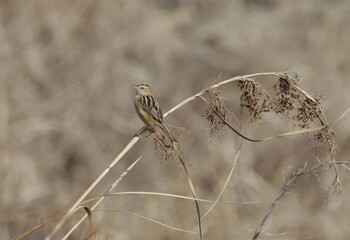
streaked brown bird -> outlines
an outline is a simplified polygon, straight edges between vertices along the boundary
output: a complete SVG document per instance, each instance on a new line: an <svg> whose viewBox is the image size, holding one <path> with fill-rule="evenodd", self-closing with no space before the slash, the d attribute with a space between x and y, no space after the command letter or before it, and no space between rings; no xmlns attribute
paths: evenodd
<svg viewBox="0 0 350 240"><path fill-rule="evenodd" d="M134 99L134 105L136 112L140 118L145 124L148 129L152 132L156 126L159 126L172 142L172 143L177 142L172 134L166 126L164 122L162 111L157 100L153 95L150 86L144 83L133 86L136 88L136 95Z"/></svg>

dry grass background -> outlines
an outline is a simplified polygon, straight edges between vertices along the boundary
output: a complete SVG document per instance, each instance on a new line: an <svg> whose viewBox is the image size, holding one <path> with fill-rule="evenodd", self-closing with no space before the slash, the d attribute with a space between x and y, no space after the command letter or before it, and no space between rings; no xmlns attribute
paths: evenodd
<svg viewBox="0 0 350 240"><path fill-rule="evenodd" d="M196 92L217 81L234 76L257 72L290 70L298 73L302 79L301 85L307 92L324 94L323 106L329 119L336 119L350 104L350 57L349 53L350 31L350 2L345 0L330 1L322 0L301 1L253 0L227 1L194 0L102 1L81 0L77 1L8 0L0 2L0 210L0 239L9 239L61 213L70 206L119 152L142 124L134 112L132 83L147 82L152 86L164 111ZM305 162L317 163L313 150L306 135L283 138L275 141L245 144L234 174L223 196L222 201L261 201L257 204L241 206L219 204L203 223L205 239L250 239L252 233L247 231L255 229L283 184L283 172L288 172L290 166L303 167ZM278 239L348 239L350 235L349 222L350 202L349 174L342 170L341 175L344 192L341 198L334 197L327 206L324 201L325 191L331 179L325 171L321 174L322 182L306 177L298 179L292 193L283 199L268 221L266 232L274 234L287 233ZM204 117L205 105L195 102L169 116L166 122L190 129L193 140L185 136L181 143L198 196L207 199L215 199L223 185L237 150L238 137L231 132L222 130L220 138L210 142L208 124ZM95 196L103 193L110 184L136 158L143 154L141 162L128 174L118 188L119 191L145 191L164 192L191 196L183 173L175 163L166 164L154 153L152 138L145 138L125 157L91 195ZM170 198L143 196L115 196L107 199L102 207L123 210L141 214L178 227L196 231L196 216L192 202ZM99 212L92 215L98 231L97 239L197 239L197 237L168 229L123 213ZM291 123L269 114L261 123L246 124L246 134L255 137L267 136L291 130ZM347 118L334 127L339 150L338 159L347 161L349 154L349 123ZM222 90L232 112L239 114L239 87ZM49 231L50 226L33 234L26 239L42 239ZM85 234L82 227L70 239L82 239ZM267 89L274 83L266 78L262 83ZM205 210L209 205L201 204Z"/></svg>

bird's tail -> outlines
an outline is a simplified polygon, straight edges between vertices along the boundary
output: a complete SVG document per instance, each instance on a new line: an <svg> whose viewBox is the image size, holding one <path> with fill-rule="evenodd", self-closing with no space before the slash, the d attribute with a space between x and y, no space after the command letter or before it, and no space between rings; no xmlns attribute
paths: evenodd
<svg viewBox="0 0 350 240"><path fill-rule="evenodd" d="M164 123L159 125L161 126L161 127L164 132L169 138L171 140L172 144L176 144L177 145L178 143L175 137L174 136L166 126Z"/></svg>

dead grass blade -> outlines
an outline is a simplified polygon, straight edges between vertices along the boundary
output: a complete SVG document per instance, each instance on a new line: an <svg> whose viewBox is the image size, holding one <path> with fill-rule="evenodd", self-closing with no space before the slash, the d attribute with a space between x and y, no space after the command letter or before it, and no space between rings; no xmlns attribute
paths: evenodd
<svg viewBox="0 0 350 240"><path fill-rule="evenodd" d="M41 224L34 227L35 228L30 229L27 231L13 238L13 240L20 240L28 236L34 232L40 229L45 226L51 222L52 222L52 219L50 219L45 222Z"/></svg>
<svg viewBox="0 0 350 240"><path fill-rule="evenodd" d="M195 198L186 196L173 194L156 192L113 192L115 193L110 193L103 195L106 196L126 195L146 195L159 196L176 198L188 200L195 200ZM259 201L255 201L237 202L219 202L221 201L217 202L222 204L239 205L246 205L255 204L259 203ZM207 203L214 203L215 201L197 198L196 200L200 202Z"/></svg>
<svg viewBox="0 0 350 240"><path fill-rule="evenodd" d="M178 153L178 157L185 172L191 191L192 194L194 199L196 210L198 223L199 233L200 240L203 240L202 227L201 221L201 217L199 205L197 199L197 198L192 181L189 174L187 167L184 161L179 152ZM175 146L174 146L177 151L178 151L177 147Z"/></svg>
<svg viewBox="0 0 350 240"><path fill-rule="evenodd" d="M199 233L192 231L183 229L175 227L169 225L158 221L148 217L138 214L122 210L114 209L95 209L94 212L101 211L117 212L124 213L130 215L146 220L157 224L167 228L181 232L193 234L197 234L196 235Z"/></svg>
<svg viewBox="0 0 350 240"><path fill-rule="evenodd" d="M229 181L231 178L235 168L237 160L238 160L241 151L241 147L242 145L241 143L238 151L234 160L230 171L224 185L221 190L218 196L214 202L211 206L202 216L202 220L210 213L219 201L227 186Z"/></svg>
<svg viewBox="0 0 350 240"><path fill-rule="evenodd" d="M128 167L126 171L123 172L120 176L112 185L106 192L107 193L108 193L114 189L117 185L123 178L139 161L142 157L143 156L141 156ZM68 238L73 231L84 221L87 216L87 214L85 214L70 230L62 239L64 240ZM94 210L105 198L105 196L101 196L98 200L93 206L90 210Z"/></svg>
<svg viewBox="0 0 350 240"><path fill-rule="evenodd" d="M46 240L50 240L54 235L63 225L72 214L77 207L84 199L95 187L119 161L133 146L140 138L136 136L129 142L129 143L120 153L112 162L99 176L90 186L78 199L71 207L58 223L55 226L53 230L45 239Z"/></svg>

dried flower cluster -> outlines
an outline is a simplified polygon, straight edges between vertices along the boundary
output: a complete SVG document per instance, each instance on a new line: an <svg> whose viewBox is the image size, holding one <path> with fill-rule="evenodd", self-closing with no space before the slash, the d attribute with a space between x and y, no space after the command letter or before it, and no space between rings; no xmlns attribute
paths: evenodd
<svg viewBox="0 0 350 240"><path fill-rule="evenodd" d="M229 119L229 111L225 104L224 98L221 96L219 91L212 89L208 89L206 92L209 98L209 101L210 107L206 109L205 117L210 123L210 133L211 139L218 136L218 131L223 128L225 124L222 120L223 119L226 121L230 120ZM222 118L218 117L219 114Z"/></svg>
<svg viewBox="0 0 350 240"><path fill-rule="evenodd" d="M300 95L299 96L299 92L295 86L296 86L296 81L292 78L287 75L281 76L274 86L275 95L271 102L271 106L273 111L279 114L281 114L285 116L288 116L293 109L295 108L295 104Z"/></svg>
<svg viewBox="0 0 350 240"><path fill-rule="evenodd" d="M320 110L318 102L315 102L310 99L306 98L304 101L300 102L301 106L297 108L297 114L292 118L296 120L298 126L302 128L308 128L312 122L313 122L317 119L321 120L320 116L322 115L321 108Z"/></svg>
<svg viewBox="0 0 350 240"><path fill-rule="evenodd" d="M240 98L241 102L241 106L245 108L249 111L251 120L252 122L261 120L263 115L263 113L271 111L270 110L269 105L269 97L267 93L257 81L248 79L246 79L238 82L238 86L240 87L241 91L241 96Z"/></svg>
<svg viewBox="0 0 350 240"><path fill-rule="evenodd" d="M273 92L269 94L256 80L244 78L244 79L237 81L241 91L240 101L242 107L248 110L251 122L260 121L265 113L271 111L290 119L294 119L294 127L305 128L310 128L312 123L319 124L326 126L327 122L320 104L322 97L313 97L297 85L300 80L296 74L289 74L285 73L280 75L277 81L273 86ZM210 133L212 138L225 124L223 120L218 117L218 113L227 122L229 112L224 103L224 99L217 90L209 89L207 92L209 98L209 102L211 107L206 110L206 118L210 123ZM327 152L334 155L334 132L328 127L314 134L314 139L317 145L322 145L321 148L327 145Z"/></svg>
<svg viewBox="0 0 350 240"><path fill-rule="evenodd" d="M165 135L160 129L156 129L152 134L153 139L154 143L154 150L158 153L163 157L164 162L168 162L172 160L176 160L178 158L178 154L179 154L173 143L171 143L167 137Z"/></svg>
<svg viewBox="0 0 350 240"><path fill-rule="evenodd" d="M285 73L280 75L277 81L273 86L273 92L269 94L256 80L244 78L244 79L237 81L241 91L240 99L242 108L247 109L250 117L251 122L262 120L263 114L271 111L290 119L294 119L294 127L305 128L310 128L312 123L319 124L325 126L327 123L320 104L322 97L313 97L297 85L300 80L296 74L289 74ZM224 99L219 91L213 89L209 89L205 91L208 95L210 107L206 111L205 117L210 123L210 133L211 137L218 135L218 131L226 124L223 120L228 121L228 116L230 112L225 105ZM318 145L328 145L328 154L334 154L334 132L328 127L314 134L314 139Z"/></svg>
<svg viewBox="0 0 350 240"><path fill-rule="evenodd" d="M314 140L320 145L318 146L323 145L327 147L327 152L331 153L329 154L335 157L337 147L336 149L336 147L334 141L334 132L329 126L322 129L314 134Z"/></svg>
<svg viewBox="0 0 350 240"><path fill-rule="evenodd" d="M322 112L320 106L321 97L316 98L312 97L304 91L297 86L298 76L293 76L285 74L279 77L278 82L274 85L275 95L271 102L271 109L278 114L282 114L284 116L289 118L290 114L295 121L294 127L295 126L303 128L308 128L312 122L318 119L323 125L322 116Z"/></svg>

